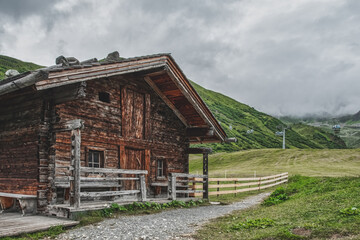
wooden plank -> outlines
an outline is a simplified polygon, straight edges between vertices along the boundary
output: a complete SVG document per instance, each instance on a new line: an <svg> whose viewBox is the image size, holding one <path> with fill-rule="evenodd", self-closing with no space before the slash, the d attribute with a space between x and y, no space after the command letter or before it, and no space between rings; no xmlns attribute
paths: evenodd
<svg viewBox="0 0 360 240"><path fill-rule="evenodd" d="M207 176L205 175L197 175L193 174L179 173L172 173L173 176L179 177L183 177L196 178L207 178Z"/></svg>
<svg viewBox="0 0 360 240"><path fill-rule="evenodd" d="M143 175L141 175L139 176L140 180L140 201L144 202L145 200L146 202L146 189L145 176Z"/></svg>
<svg viewBox="0 0 360 240"><path fill-rule="evenodd" d="M113 196L128 195L132 194L136 194L140 193L140 190L125 190L123 191L113 191L95 192L81 192L80 195L82 197L100 197Z"/></svg>
<svg viewBox="0 0 360 240"><path fill-rule="evenodd" d="M74 192L72 204L75 208L79 208L80 206L80 188L81 190L80 183L80 166L81 166L80 162L80 158L81 138L81 132L79 128L78 128L71 131L72 141L72 148L71 153L72 151L71 158L72 156L71 162L75 163L74 164L73 176L74 178Z"/></svg>
<svg viewBox="0 0 360 240"><path fill-rule="evenodd" d="M101 168L81 167L81 169L80 167L81 172L86 173L106 173L123 174L148 174L148 171L146 170L139 170L123 169L119 169Z"/></svg>
<svg viewBox="0 0 360 240"><path fill-rule="evenodd" d="M81 177L81 182L88 182L97 181L101 182L112 181L131 180L139 180L139 178L137 177L110 177L102 178L104 177L99 178L93 177Z"/></svg>
<svg viewBox="0 0 360 240"><path fill-rule="evenodd" d="M287 180L283 180L283 181L268 185L264 186L260 186L259 188L260 190L263 189L269 188L274 186L282 184L287 182L289 180L285 179Z"/></svg>
<svg viewBox="0 0 360 240"><path fill-rule="evenodd" d="M0 192L0 197L16 198L17 199L36 199L37 197L36 195L32 195L20 194L8 193Z"/></svg>
<svg viewBox="0 0 360 240"><path fill-rule="evenodd" d="M202 190L176 190L176 193L203 193L206 191Z"/></svg>
<svg viewBox="0 0 360 240"><path fill-rule="evenodd" d="M274 175L263 177L259 177L253 178L255 177L243 178L209 178L210 183L212 181L256 181L269 179L281 176L285 176L289 173L283 173L281 174Z"/></svg>
<svg viewBox="0 0 360 240"><path fill-rule="evenodd" d="M258 185L260 183L262 185L264 184L273 182L288 178L286 177L288 176L282 176L282 177L274 179L272 179L264 181L259 181L247 183L233 184L213 184L209 185L209 188L222 188L239 187L249 186Z"/></svg>

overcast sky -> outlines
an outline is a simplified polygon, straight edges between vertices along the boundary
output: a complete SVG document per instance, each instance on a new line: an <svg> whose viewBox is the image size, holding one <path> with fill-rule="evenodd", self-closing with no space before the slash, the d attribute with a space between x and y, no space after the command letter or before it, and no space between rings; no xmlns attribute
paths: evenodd
<svg viewBox="0 0 360 240"><path fill-rule="evenodd" d="M123 57L139 56L157 53L171 53L188 78L207 88L224 94L264 112L274 115L299 115L323 112L334 114L354 113L360 110L360 0L354 0L219 0L215 1L205 0L63 0L56 1L40 0L0 0L0 54L44 65L54 65L57 55L73 56L81 60L106 57L107 53L118 50Z"/></svg>

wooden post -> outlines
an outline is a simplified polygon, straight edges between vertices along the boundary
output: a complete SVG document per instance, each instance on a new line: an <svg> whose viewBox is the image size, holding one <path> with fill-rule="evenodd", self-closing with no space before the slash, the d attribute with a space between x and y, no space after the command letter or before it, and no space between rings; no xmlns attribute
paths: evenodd
<svg viewBox="0 0 360 240"><path fill-rule="evenodd" d="M261 176L259 179L258 187L258 191L260 191L261 180Z"/></svg>
<svg viewBox="0 0 360 240"><path fill-rule="evenodd" d="M70 183L70 190L72 195L71 199L70 204L76 208L80 208L80 157L81 135L80 128L71 130L71 165L73 166L72 171L73 182L72 180Z"/></svg>
<svg viewBox="0 0 360 240"><path fill-rule="evenodd" d="M173 176L172 173L169 173L168 179L169 183L168 188L168 198L172 200L176 200L176 176Z"/></svg>
<svg viewBox="0 0 360 240"><path fill-rule="evenodd" d="M209 198L208 191L209 180L208 175L208 152L204 152L203 155L203 175L206 175L206 178L202 180L204 180L203 187L204 192L203 193L203 199L207 199Z"/></svg>
<svg viewBox="0 0 360 240"><path fill-rule="evenodd" d="M146 187L145 176L143 175L139 175L140 187L140 201L145 202L146 200Z"/></svg>
<svg viewBox="0 0 360 240"><path fill-rule="evenodd" d="M220 183L220 181L217 181L217 185L221 184ZM217 192L219 192L219 186L217 189ZM219 193L217 193L217 197L219 197Z"/></svg>
<svg viewBox="0 0 360 240"><path fill-rule="evenodd" d="M237 181L235 179L234 183L235 181L235 196L237 196L237 191L236 193L237 187L236 188Z"/></svg>

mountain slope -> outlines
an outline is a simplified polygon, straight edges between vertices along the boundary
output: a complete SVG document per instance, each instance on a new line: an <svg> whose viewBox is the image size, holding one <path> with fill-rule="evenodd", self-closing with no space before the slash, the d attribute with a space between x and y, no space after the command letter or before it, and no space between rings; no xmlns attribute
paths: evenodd
<svg viewBox="0 0 360 240"><path fill-rule="evenodd" d="M342 146L342 148L346 148L346 144L345 143L340 137L330 133L327 131L318 127L310 126L305 124L299 123L297 124L292 125L292 129L294 130L306 138L316 142L325 148L332 149L341 148L338 146Z"/></svg>
<svg viewBox="0 0 360 240"><path fill-rule="evenodd" d="M234 151L246 149L263 148L282 148L282 138L275 135L275 131L279 131L278 126L284 125L280 120L264 113L258 111L253 108L241 103L222 94L208 90L193 82L192 81L193 86L214 114L224 129L227 133L229 137L235 137L238 139L238 143L224 144L207 144L210 146L216 151ZM318 141L318 138L308 139L307 137L300 134L292 129L288 129L286 132L286 148L327 148L329 145L332 148L347 148L340 138L335 141L330 137L326 137L326 141L330 142L325 144L324 140ZM252 129L254 133L246 133Z"/></svg>
<svg viewBox="0 0 360 240"><path fill-rule="evenodd" d="M20 60L10 57L2 55L0 55L0 80L5 78L5 72L10 69L14 69L20 72L21 73L28 71L34 70L42 67L33 63L28 62L24 62Z"/></svg>

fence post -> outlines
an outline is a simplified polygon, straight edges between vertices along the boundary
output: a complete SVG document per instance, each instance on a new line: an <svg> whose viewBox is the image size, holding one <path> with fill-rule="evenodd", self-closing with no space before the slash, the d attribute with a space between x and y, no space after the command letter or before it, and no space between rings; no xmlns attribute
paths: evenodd
<svg viewBox="0 0 360 240"><path fill-rule="evenodd" d="M203 175L207 176L205 178L205 179L203 178L204 183L203 184L203 199L207 199L209 198L208 191L209 180L208 175L208 153L206 152L204 153L203 154Z"/></svg>
<svg viewBox="0 0 360 240"><path fill-rule="evenodd" d="M261 180L261 176L259 179L258 187L258 191L260 191Z"/></svg>
<svg viewBox="0 0 360 240"><path fill-rule="evenodd" d="M236 188L237 181L235 179L234 183L235 181L235 196L237 196L237 191L236 193L237 187Z"/></svg>
<svg viewBox="0 0 360 240"><path fill-rule="evenodd" d="M169 173L168 182L169 180L168 191L168 198L172 200L176 200L176 176L172 176L174 175L171 173Z"/></svg>
<svg viewBox="0 0 360 240"><path fill-rule="evenodd" d="M220 181L217 181L217 185L221 184L220 183ZM219 187L218 185L217 192L219 192ZM217 197L219 197L219 193L217 193Z"/></svg>
<svg viewBox="0 0 360 240"><path fill-rule="evenodd" d="M139 175L140 189L140 201L145 202L146 200L146 189L145 176L143 175Z"/></svg>

